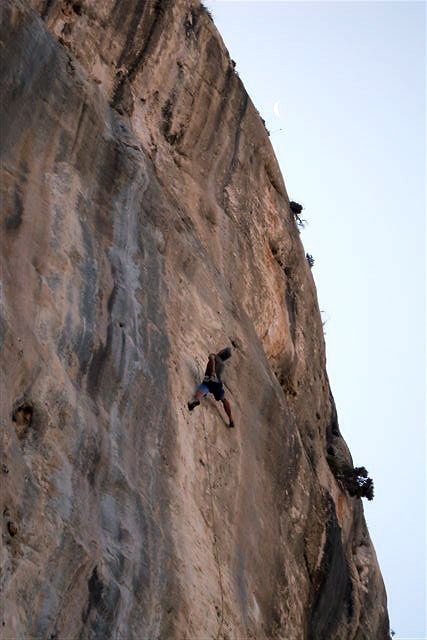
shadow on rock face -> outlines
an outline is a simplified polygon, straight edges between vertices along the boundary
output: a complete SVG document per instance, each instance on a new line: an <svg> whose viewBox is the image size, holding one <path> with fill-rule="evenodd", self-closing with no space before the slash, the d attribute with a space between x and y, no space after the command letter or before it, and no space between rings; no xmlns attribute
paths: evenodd
<svg viewBox="0 0 427 640"><path fill-rule="evenodd" d="M109 637L110 629L116 618L120 600L120 590L118 586L114 581L110 582L104 582L101 574L96 565L88 582L88 586L89 598L86 612L83 615L83 621L86 626L86 630L88 637L97 638L104 638Z"/></svg>

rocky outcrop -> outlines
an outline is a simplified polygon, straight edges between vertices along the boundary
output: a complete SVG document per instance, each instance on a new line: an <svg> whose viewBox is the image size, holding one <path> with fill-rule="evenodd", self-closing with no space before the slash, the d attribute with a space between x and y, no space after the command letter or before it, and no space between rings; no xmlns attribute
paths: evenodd
<svg viewBox="0 0 427 640"><path fill-rule="evenodd" d="M288 640L376 640L389 638L385 591L358 497L352 496L331 470L331 452L351 468L354 464L340 433L325 368L325 347L315 288L282 178L265 129L205 8L188 0L5 0L2 4L0 41L2 231L1 235L2 445L2 631L4 638L180 638L282 638ZM189 414L186 404L202 374L208 352L232 345L233 356L226 366L226 388L237 424L228 430L222 406L209 399Z"/></svg>

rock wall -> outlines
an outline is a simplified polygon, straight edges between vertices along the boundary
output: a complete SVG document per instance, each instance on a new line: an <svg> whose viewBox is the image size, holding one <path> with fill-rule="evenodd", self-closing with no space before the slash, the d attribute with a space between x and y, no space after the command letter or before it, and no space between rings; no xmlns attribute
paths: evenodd
<svg viewBox="0 0 427 640"><path fill-rule="evenodd" d="M187 0L4 0L1 6L0 62L1 100L1 299L2 517L1 632L6 639L49 638L197 639L376 640L389 638L385 591L359 498L351 497L327 463L328 446L352 466L352 459L341 436L326 373L324 340L315 287L268 135L205 8ZM222 405L208 398L190 414L186 404L203 373L208 352L232 345L233 355L226 365L226 390L235 416L236 428L229 430Z"/></svg>

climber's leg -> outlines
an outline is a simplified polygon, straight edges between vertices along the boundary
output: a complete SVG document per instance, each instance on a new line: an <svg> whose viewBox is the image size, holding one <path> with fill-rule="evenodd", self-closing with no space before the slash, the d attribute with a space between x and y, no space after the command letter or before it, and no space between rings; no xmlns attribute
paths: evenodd
<svg viewBox="0 0 427 640"><path fill-rule="evenodd" d="M190 402L188 402L188 409L191 411L197 406L200 404L201 399L207 395L208 395L209 391L209 390L206 384L202 383L197 388L193 397L193 400Z"/></svg>
<svg viewBox="0 0 427 640"><path fill-rule="evenodd" d="M226 413L229 419L229 427L232 428L234 427L234 422L232 417L231 406L228 400L224 397L222 400L223 405Z"/></svg>

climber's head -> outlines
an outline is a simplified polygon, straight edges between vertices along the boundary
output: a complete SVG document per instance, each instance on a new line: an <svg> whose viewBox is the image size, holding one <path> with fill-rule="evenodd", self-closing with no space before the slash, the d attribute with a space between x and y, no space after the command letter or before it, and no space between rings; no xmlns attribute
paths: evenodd
<svg viewBox="0 0 427 640"><path fill-rule="evenodd" d="M222 361L224 361L231 357L231 348L229 347L222 349L217 355L221 358Z"/></svg>

